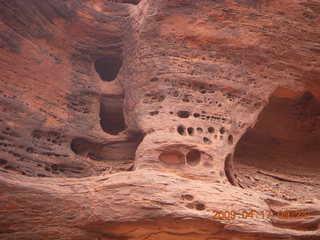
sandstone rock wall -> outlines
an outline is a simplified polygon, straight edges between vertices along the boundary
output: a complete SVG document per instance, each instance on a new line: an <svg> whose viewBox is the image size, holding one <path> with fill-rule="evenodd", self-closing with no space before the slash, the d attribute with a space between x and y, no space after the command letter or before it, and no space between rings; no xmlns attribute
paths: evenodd
<svg viewBox="0 0 320 240"><path fill-rule="evenodd" d="M166 0L113 0L73 0L67 1L49 0L0 0L0 82L0 200L0 239L241 239L320 239L320 164L319 160L320 118L320 44L320 3L315 0L220 0L216 1ZM213 219L215 212L235 212L234 219L220 217ZM278 216L286 210L291 214L289 218ZM244 217L243 212L255 212L253 217ZM299 212L307 212L309 216L295 217ZM273 213L266 218L262 213Z"/></svg>

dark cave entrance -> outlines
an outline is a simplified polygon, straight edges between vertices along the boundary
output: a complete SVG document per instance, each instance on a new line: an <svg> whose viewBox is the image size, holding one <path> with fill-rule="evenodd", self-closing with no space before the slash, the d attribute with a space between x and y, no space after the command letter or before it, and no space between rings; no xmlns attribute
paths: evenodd
<svg viewBox="0 0 320 240"><path fill-rule="evenodd" d="M103 129L104 133L105 132L112 135L116 135L122 131L126 129L125 118L124 120L123 109L123 97L106 97L102 96L104 97L100 97L100 114L99 112L101 128Z"/></svg>
<svg viewBox="0 0 320 240"><path fill-rule="evenodd" d="M109 82L115 80L115 79L117 76L121 67L122 67L122 61L120 57L118 56L106 56L108 57L103 57L96 60L95 64L94 64L96 72L97 72L102 80L105 81Z"/></svg>
<svg viewBox="0 0 320 240"><path fill-rule="evenodd" d="M250 176L249 172L257 172L280 179L282 178L289 182L293 179L299 179L296 181L308 181L304 178L309 178L313 181L319 181L320 169L320 103L310 92L306 92L301 95L296 97L283 97L275 95L270 98L270 102L260 114L257 122L254 128L248 130L239 141L234 152L234 164L235 174L239 180L250 186L257 182L255 178Z"/></svg>

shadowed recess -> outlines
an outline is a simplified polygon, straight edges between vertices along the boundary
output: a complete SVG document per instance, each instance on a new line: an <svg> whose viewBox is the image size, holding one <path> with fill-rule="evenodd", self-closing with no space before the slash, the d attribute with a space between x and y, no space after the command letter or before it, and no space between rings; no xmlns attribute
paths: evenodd
<svg viewBox="0 0 320 240"><path fill-rule="evenodd" d="M161 153L159 157L159 160L164 163L170 165L180 165L184 163L184 156L181 152L177 151L167 151L162 153Z"/></svg>
<svg viewBox="0 0 320 240"><path fill-rule="evenodd" d="M191 166L195 166L196 165L200 162L201 156L201 155L200 151L194 149L192 150L191 150L187 153L186 158L187 163Z"/></svg>
<svg viewBox="0 0 320 240"><path fill-rule="evenodd" d="M121 97L115 98L105 97L101 97L100 100L100 115L99 113L101 127L103 131L109 134L114 135L115 135L126 129L126 127L123 112L123 98Z"/></svg>
<svg viewBox="0 0 320 240"><path fill-rule="evenodd" d="M92 160L107 162L111 161L120 163L125 162L133 162L135 159L135 153L137 148L143 139L143 135L138 133L131 133L128 139L118 142L111 143L105 144L94 143L87 139L83 138L74 138L71 143L71 150L76 154L81 156L90 158Z"/></svg>
<svg viewBox="0 0 320 240"><path fill-rule="evenodd" d="M276 169L281 172L307 172L314 171L319 168L319 161L320 149L318 144L320 140L320 124L319 120L320 114L320 104L310 92L306 92L298 98L283 98L272 96L269 104L261 113L258 118L258 121L255 127L247 131L240 140L235 150L235 161L254 166L260 169L272 170Z"/></svg>
<svg viewBox="0 0 320 240"><path fill-rule="evenodd" d="M121 67L122 67L122 60L117 56L107 56L109 57L104 57L97 59L94 66L96 71L99 75L102 80L105 81L109 82L115 80Z"/></svg>
<svg viewBox="0 0 320 240"><path fill-rule="evenodd" d="M126 3L130 4L137 5L139 4L141 0L110 0L113 2L122 3Z"/></svg>

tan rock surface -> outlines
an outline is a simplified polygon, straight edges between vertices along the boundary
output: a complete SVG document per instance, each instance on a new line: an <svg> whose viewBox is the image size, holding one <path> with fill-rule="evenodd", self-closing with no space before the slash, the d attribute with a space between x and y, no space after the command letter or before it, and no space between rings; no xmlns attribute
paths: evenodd
<svg viewBox="0 0 320 240"><path fill-rule="evenodd" d="M211 239L298 239L311 240L320 239L320 101L320 2L316 0L209 0L198 1L184 0L81 0L59 1L37 0L0 0L0 111L0 239L164 239Z"/></svg>

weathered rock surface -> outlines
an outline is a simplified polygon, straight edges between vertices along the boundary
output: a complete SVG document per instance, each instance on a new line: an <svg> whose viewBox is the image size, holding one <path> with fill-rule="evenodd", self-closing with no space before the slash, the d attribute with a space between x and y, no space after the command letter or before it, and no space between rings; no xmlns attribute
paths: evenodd
<svg viewBox="0 0 320 240"><path fill-rule="evenodd" d="M315 0L205 0L201 1L181 0L72 0L68 1L48 0L0 0L0 82L0 201L0 239L220 239L320 239L320 43L320 2Z"/></svg>

